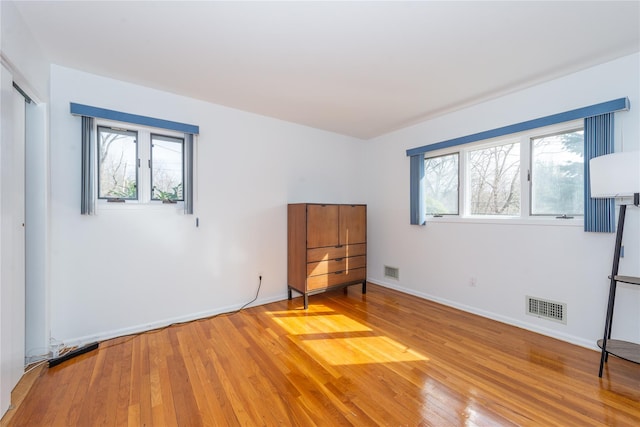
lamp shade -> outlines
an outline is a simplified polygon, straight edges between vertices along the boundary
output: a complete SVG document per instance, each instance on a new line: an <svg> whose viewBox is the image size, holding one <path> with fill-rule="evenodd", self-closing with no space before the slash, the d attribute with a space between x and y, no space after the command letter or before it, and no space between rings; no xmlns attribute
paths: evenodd
<svg viewBox="0 0 640 427"><path fill-rule="evenodd" d="M608 154L590 159L590 194L592 198L605 198L631 196L635 193L640 193L640 151L631 151Z"/></svg>

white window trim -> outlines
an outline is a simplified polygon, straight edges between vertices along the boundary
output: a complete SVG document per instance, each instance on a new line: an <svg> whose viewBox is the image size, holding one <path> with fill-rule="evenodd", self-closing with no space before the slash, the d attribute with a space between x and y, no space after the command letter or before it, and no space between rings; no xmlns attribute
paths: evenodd
<svg viewBox="0 0 640 427"><path fill-rule="evenodd" d="M91 159L96 176L93 183L94 187L95 209L96 214L102 211L133 211L137 210L170 212L175 210L179 214L184 214L184 201L178 201L174 203L164 203L159 200L151 200L151 172L149 163L151 154L151 133L184 139L186 134L180 132L159 128L124 122L120 122L103 119L95 119L93 131L96 138L92 138L93 152L97 153L97 130L99 126L124 129L138 132L138 156L140 163L138 174L138 200L127 200L121 203L115 203L98 197L98 178L97 155Z"/></svg>
<svg viewBox="0 0 640 427"><path fill-rule="evenodd" d="M528 174L531 167L531 138L538 137L555 133L560 133L585 127L582 119L571 121L529 130L514 134L506 135L439 150L429 151L424 154L425 159L459 152L459 211L458 215L449 214L440 216L426 215L425 220L430 223L467 223L517 225L534 225L580 227L584 227L584 215L578 215L568 219L556 218L552 216L536 215L530 215L531 186L528 180ZM497 216L467 214L470 196L467 172L468 152L474 150L506 144L511 142L520 142L520 166L521 193L520 215L516 216L501 215Z"/></svg>

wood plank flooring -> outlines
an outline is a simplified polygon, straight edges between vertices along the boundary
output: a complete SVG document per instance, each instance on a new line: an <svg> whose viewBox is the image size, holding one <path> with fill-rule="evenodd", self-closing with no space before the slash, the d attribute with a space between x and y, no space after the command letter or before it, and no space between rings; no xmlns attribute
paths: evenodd
<svg viewBox="0 0 640 427"><path fill-rule="evenodd" d="M99 349L42 372L8 426L259 426L371 426L378 425L391 426L640 426L640 366L611 356L602 379L598 378L599 353L370 284L367 295L361 295L359 286L350 288L347 296L341 291L311 296L309 310L302 310L302 298L250 308L239 313L183 324L136 336L102 342Z"/></svg>

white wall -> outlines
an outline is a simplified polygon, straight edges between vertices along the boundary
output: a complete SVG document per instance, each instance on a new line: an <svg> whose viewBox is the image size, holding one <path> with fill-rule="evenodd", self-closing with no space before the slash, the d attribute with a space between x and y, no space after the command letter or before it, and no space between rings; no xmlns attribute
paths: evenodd
<svg viewBox="0 0 640 427"><path fill-rule="evenodd" d="M12 79L19 84L22 89L28 93L31 98L43 103L47 101L49 90L49 63L32 35L25 24L12 1L4 0L0 2L1 18L0 33L2 61L12 74Z"/></svg>
<svg viewBox="0 0 640 427"><path fill-rule="evenodd" d="M294 202L365 202L363 141L284 122L53 65L51 75L50 131L51 145L51 315L52 337L69 343L86 341L237 308L255 297L259 273L264 277L257 304L286 298L286 204ZM197 139L195 215L179 214L174 207L100 210L96 216L80 216L80 119L68 113L70 101L142 115L200 125L200 135ZM196 216L201 221L198 229L195 225Z"/></svg>
<svg viewBox="0 0 640 427"><path fill-rule="evenodd" d="M640 80L639 58L636 54L422 123L378 138L368 143L368 177L369 231L368 274L371 281L589 347L595 348L595 341L602 336L608 291L608 278L613 254L614 234L584 233L581 226L560 225L556 226L525 224L515 225L503 222L432 222L423 227L409 225L409 161L405 150L622 97L630 98L631 111L616 113L616 143L619 148L624 140L624 150L640 150ZM613 329L617 337L640 341L640 291L622 285L619 289ZM625 232L625 255L620 268L620 273L640 275L640 214L637 209L629 208ZM564 325L525 315L525 295L567 303L568 324ZM400 267L400 281L384 279L383 265ZM477 279L476 287L469 286L472 277Z"/></svg>

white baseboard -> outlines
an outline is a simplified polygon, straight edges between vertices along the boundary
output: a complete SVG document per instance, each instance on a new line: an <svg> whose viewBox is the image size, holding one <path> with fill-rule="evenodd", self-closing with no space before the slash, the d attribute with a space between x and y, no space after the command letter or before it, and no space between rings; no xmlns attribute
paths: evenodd
<svg viewBox="0 0 640 427"><path fill-rule="evenodd" d="M441 304L520 328L554 338L589 349L601 351L593 342L574 336L515 319L500 315L422 292L407 288L385 281L367 279L370 283L389 288L397 291ZM172 318L150 323L138 325L132 327L102 332L98 334L79 337L64 340L65 347L80 346L93 342L99 342L114 338L135 334L142 333L174 324L188 322L235 311L241 308L244 304L234 305ZM267 298L258 299L247 307L262 305L287 299L287 295L284 291L282 294Z"/></svg>
<svg viewBox="0 0 640 427"><path fill-rule="evenodd" d="M600 350L595 343L572 335L563 333L537 325L497 314L470 306L411 289L403 287L393 283L383 281L377 280L368 280L370 283L375 284L424 299L435 302L464 311L520 328L564 341L573 344L600 352Z"/></svg>
<svg viewBox="0 0 640 427"><path fill-rule="evenodd" d="M221 314L236 312L245 304L235 304L237 305L228 306L177 317L165 319L159 321L137 325L131 327L111 330L92 335L63 339L62 341L66 347L82 346L89 343L95 342L99 342L119 337L142 333L169 326L169 325L183 323L206 318ZM287 298L286 292L283 294L267 298L261 298L250 304L245 308L267 304L273 302L280 301Z"/></svg>

